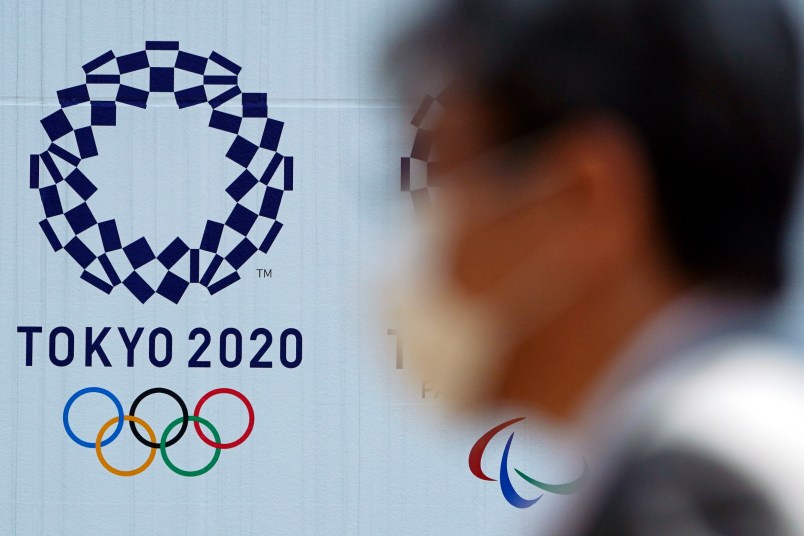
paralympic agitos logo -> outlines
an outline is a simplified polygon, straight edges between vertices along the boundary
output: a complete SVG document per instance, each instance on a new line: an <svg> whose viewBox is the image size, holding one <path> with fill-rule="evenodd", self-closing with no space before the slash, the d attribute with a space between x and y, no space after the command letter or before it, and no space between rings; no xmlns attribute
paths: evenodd
<svg viewBox="0 0 804 536"><path fill-rule="evenodd" d="M508 503L518 508L523 509L531 507L541 499L543 495L540 495L534 499L526 499L519 494L514 487L509 474L509 452L515 435L513 431L508 439L501 458L499 473L499 482L502 494ZM478 440L471 449L468 461L470 470L474 476L485 481L496 481L484 473L481 464L484 452L493 438L504 429L525 419L521 417L503 423L491 429ZM548 484L535 479L518 469L513 469L524 481L540 490L557 495L567 495L575 493L588 476L589 472L588 465L584 461L584 470L582 476L576 480L565 484Z"/></svg>
<svg viewBox="0 0 804 536"><path fill-rule="evenodd" d="M135 398L126 415L119 399L112 392L100 387L87 387L78 391L69 398L63 409L63 425L68 436L79 446L94 450L101 465L112 474L123 477L135 476L145 471L155 459L156 451L159 450L165 465L176 474L187 477L195 477L205 474L217 464L222 450L232 449L245 442L254 428L255 416L251 402L241 392L228 388L213 389L201 397L196 405L192 415L188 414L188 409L183 399L173 391L162 387L153 388L145 391ZM231 395L239 399L244 405L248 413L248 423L245 431L234 441L222 442L219 432L211 422L200 416L203 405L210 399L218 395ZM74 432L70 423L71 409L75 402L83 396L92 393L103 395L113 401L117 414L101 426L93 441L87 441L78 437ZM125 421L129 423L131 432L136 440L150 450L144 463L134 469L126 470L113 467L104 457L102 448L115 441L122 431ZM202 468L190 470L180 468L168 457L168 448L174 445L185 435L189 422L193 422L195 432L202 441L214 450L211 460ZM181 415L167 425L158 440L153 428L141 418L135 415L137 407L148 397L156 394L163 394L172 398L179 406ZM209 438L201 428L202 424L212 434L214 440ZM137 427L141 427L148 434L148 439L143 437ZM114 426L110 435L106 436L107 431ZM174 435L170 434L178 427Z"/></svg>

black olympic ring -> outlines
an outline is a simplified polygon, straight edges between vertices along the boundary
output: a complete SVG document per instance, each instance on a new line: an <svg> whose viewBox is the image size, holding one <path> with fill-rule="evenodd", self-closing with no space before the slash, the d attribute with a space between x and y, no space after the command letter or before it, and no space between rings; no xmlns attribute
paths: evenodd
<svg viewBox="0 0 804 536"><path fill-rule="evenodd" d="M157 394L164 394L174 399L180 407L182 414L182 420L180 428L175 437L165 443L166 448L172 446L182 438L187 429L189 420L189 415L187 407L184 401L178 394L171 390L163 387L157 387L146 390L142 393L133 401L128 414L134 417L136 409L141 402L150 395ZM151 448L160 448L160 444L149 441L143 437L138 430L134 421L129 421L130 427L133 434L140 443Z"/></svg>

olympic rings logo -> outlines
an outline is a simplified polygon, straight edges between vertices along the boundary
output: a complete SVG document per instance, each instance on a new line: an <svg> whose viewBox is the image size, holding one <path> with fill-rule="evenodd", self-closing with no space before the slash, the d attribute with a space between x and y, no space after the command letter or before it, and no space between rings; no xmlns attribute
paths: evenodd
<svg viewBox="0 0 804 536"><path fill-rule="evenodd" d="M112 474L123 477L135 476L145 471L154 460L158 449L166 466L176 474L187 477L195 477L203 475L212 469L218 461L221 451L234 448L244 443L253 430L255 418L253 407L250 401L240 392L229 388L219 388L210 391L200 398L191 416L183 399L170 389L159 387L149 389L138 395L131 405L128 414L124 414L122 404L113 393L100 387L88 387L78 391L69 398L63 410L63 425L68 436L79 446L94 449L101 465ZM214 396L222 394L232 395L242 401L248 413L248 424L246 430L238 439L226 443L222 442L219 432L208 420L200 416L203 405ZM93 442L81 439L73 431L69 421L70 411L74 403L81 397L92 392L106 396L113 402L118 414L101 426ZM102 448L113 442L120 434L124 426L124 422L128 422L132 433L137 441L151 450L144 464L130 470L122 470L112 466L103 455ZM189 422L193 422L195 432L204 443L215 449L212 459L202 468L195 470L181 469L169 459L167 449L177 443L184 435L187 430ZM181 409L181 415L166 426L158 442L155 432L149 424L135 414L138 406L145 398L155 394L164 394L174 399ZM210 439L202 429L203 425L212 435L214 440ZM138 430L137 425L146 431L148 440ZM111 436L105 437L108 430L114 426ZM178 431L169 439L171 434L178 426Z"/></svg>

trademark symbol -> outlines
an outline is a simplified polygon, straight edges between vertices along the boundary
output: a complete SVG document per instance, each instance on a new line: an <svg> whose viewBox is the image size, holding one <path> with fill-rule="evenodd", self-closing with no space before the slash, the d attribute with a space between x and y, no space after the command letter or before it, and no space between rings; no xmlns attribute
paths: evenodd
<svg viewBox="0 0 804 536"><path fill-rule="evenodd" d="M258 268L256 269L257 273L257 277L262 279L265 278L272 278L272 269L266 269Z"/></svg>

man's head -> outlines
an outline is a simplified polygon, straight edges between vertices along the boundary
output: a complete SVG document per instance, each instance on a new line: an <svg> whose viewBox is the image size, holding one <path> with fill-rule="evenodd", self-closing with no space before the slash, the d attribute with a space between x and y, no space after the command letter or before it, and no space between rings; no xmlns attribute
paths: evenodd
<svg viewBox="0 0 804 536"><path fill-rule="evenodd" d="M494 312L500 325L512 326L511 345L495 364L500 380L494 396L520 400L536 388L545 394L538 404L564 413L575 400L563 400L558 391L587 388L607 365L611 353L653 312L688 287L699 284L719 285L724 291L767 295L777 291L783 281L782 252L783 232L797 168L801 136L798 50L791 23L779 0L451 0L407 38L399 50L409 75L429 76L434 65L454 81L440 99L446 111L434 131L434 150L440 159L441 186L439 210L449 232L441 250L449 283L465 297Z"/></svg>

